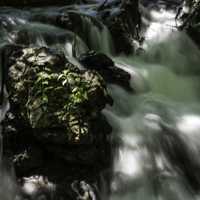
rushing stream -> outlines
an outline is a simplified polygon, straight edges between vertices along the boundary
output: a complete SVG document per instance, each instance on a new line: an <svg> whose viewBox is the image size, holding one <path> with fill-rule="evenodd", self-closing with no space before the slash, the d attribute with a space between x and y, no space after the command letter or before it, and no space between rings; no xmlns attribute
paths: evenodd
<svg viewBox="0 0 200 200"><path fill-rule="evenodd" d="M174 27L176 23L174 19L175 15L172 11L162 10L158 11L152 10L151 14L152 20L145 34L147 39L145 45L147 51L144 55L137 57L119 57L115 58L119 66L132 74L132 84L138 94L130 94L117 86L111 85L110 90L115 101L115 106L105 110L105 114L114 128L114 134L122 140L115 156L113 172L114 174L111 184L112 195L109 199L116 200L120 199L127 200L135 199L139 200L152 199L167 200L198 199L200 198L196 190L200 182L199 172L200 168L199 156L200 144L199 140L200 122L199 96L198 92L200 87L199 78L200 53L198 49L188 37L183 33L177 32Z"/></svg>
<svg viewBox="0 0 200 200"><path fill-rule="evenodd" d="M134 89L135 93L130 93L115 85L109 85L109 90L114 100L114 107L107 107L103 112L113 128L113 141L117 140L120 141L116 149L115 149L112 179L110 185L111 195L104 194L102 199L119 200L152 200L156 199L161 200L185 200L200 199L198 192L200 181L200 162L199 158L200 146L200 137L199 133L200 129L200 97L199 93L200 85L200 72L199 68L200 64L200 51L186 34L178 32L175 27L178 22L175 22L175 11L168 9L155 9L151 8L150 15L150 19L144 18L143 20L146 25L144 29L144 36L146 39L142 47L147 51L140 56L124 56L112 57L120 68L124 69L132 75L131 84ZM106 27L101 24L99 25L103 27L100 32L98 27L94 25L92 20L82 15L82 21L88 38L84 41L73 33L52 25L33 21L43 12L43 10L21 11L8 8L0 9L0 45L11 44L15 43L22 44L27 44L31 46L49 46L64 51L65 55L77 64L77 62L73 57L74 47L77 55L90 49L95 49L107 54L111 55L113 50L112 39ZM0 121L9 107L9 106L6 98L0 109ZM46 11L48 15L57 15L58 11L65 10L65 8L57 8ZM90 17L94 14L90 12Z"/></svg>

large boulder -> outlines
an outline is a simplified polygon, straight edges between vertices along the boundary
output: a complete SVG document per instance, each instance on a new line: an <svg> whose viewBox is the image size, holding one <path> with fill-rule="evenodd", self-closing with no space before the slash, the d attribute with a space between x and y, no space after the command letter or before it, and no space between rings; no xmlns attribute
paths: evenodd
<svg viewBox="0 0 200 200"><path fill-rule="evenodd" d="M112 129L101 112L107 103L112 104L112 99L108 94L104 80L99 73L94 70L81 70L66 59L62 53L44 47L36 48L15 47L9 46L8 56L9 62L7 85L10 103L10 109L3 123L4 151L4 157L8 158L14 166L17 178L18 193L17 194L22 199L38 199L42 198L53 199L74 199L85 196L81 191L85 188L85 195L92 195L94 199L95 191L93 191L100 179L100 173L111 165L111 153L109 139Z"/></svg>
<svg viewBox="0 0 200 200"><path fill-rule="evenodd" d="M63 54L59 54L46 48L23 48L19 54L18 52L19 57L16 58L15 63L9 68L9 83L8 88L11 104L18 108L18 113L25 123L31 128L35 130L35 135L37 138L41 138L63 144L68 143L72 144L79 143L91 143L94 139L96 133L93 132L91 123L99 114L101 110L105 107L106 103L111 103L111 99L106 90L106 86L103 79L97 72L88 70L82 71L66 60ZM43 130L48 130L48 135L44 134Z"/></svg>

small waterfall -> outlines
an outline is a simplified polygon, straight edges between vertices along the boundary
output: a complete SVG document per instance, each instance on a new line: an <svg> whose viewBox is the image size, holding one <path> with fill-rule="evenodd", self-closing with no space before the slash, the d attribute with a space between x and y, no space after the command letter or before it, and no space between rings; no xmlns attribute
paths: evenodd
<svg viewBox="0 0 200 200"><path fill-rule="evenodd" d="M91 48L97 51L100 51L105 53L109 55L112 55L113 51L112 42L112 38L107 28L104 26L100 32L97 27L93 26L89 26L93 28L90 31L89 37L90 39ZM94 37L95 36L97 37Z"/></svg>
<svg viewBox="0 0 200 200"><path fill-rule="evenodd" d="M111 35L107 27L101 23L97 21L96 23L98 23L98 26L94 24L91 18L83 15L82 17L81 15L82 22L84 29L84 33L87 38L88 36L88 44L90 48L96 51L99 51L109 55L112 55L113 53L113 44Z"/></svg>
<svg viewBox="0 0 200 200"><path fill-rule="evenodd" d="M58 9L54 8L50 8L46 10L35 9L24 11L20 11L16 9L7 8L3 8L0 12L0 17L1 21L0 28L1 31L0 36L0 41L5 43L14 44L34 46L46 46L59 49L63 51L67 57L72 57L80 55L80 54L88 51L89 49L106 53L111 55L113 51L112 38L109 31L105 25L92 16L90 16L88 10L83 13L81 11L65 10L67 8ZM73 14L78 20L80 18L81 22L80 27L82 27L81 32L77 32L72 30L65 29L64 27L57 26L55 22L56 16L65 15L65 12L69 12L69 14ZM53 19L49 16L55 16L55 19ZM77 55L72 55L75 53ZM35 16L37 17L30 17Z"/></svg>

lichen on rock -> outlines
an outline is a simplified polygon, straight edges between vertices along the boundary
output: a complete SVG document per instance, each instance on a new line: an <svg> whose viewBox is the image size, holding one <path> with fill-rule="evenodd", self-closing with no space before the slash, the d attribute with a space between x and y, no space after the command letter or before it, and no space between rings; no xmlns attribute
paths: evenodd
<svg viewBox="0 0 200 200"><path fill-rule="evenodd" d="M43 129L62 129L62 140L65 139L63 143L81 143L83 138L87 138L88 139L92 137L91 122L105 106L107 103L111 102L103 79L97 72L88 70L81 70L66 59L63 54L54 51L44 47L39 48L25 48L21 50L21 53L18 53L14 63L9 70L9 81L10 83L8 87L10 96L11 104L14 104L18 108L18 112L31 128L37 130L35 135L39 138L44 136L45 138L52 137L52 135L42 135L45 131L37 131Z"/></svg>

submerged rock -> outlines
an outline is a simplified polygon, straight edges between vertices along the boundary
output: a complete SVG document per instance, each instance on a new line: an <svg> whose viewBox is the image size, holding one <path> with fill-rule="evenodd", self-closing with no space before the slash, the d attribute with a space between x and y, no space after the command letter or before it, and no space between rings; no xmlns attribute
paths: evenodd
<svg viewBox="0 0 200 200"><path fill-rule="evenodd" d="M85 67L88 69L92 69L98 71L105 80L106 82L111 83L117 84L129 91L132 91L132 89L130 85L130 79L131 77L129 73L115 66L115 63L109 57L102 53L97 53L93 51L92 51L85 54L82 54L79 59L80 63Z"/></svg>

